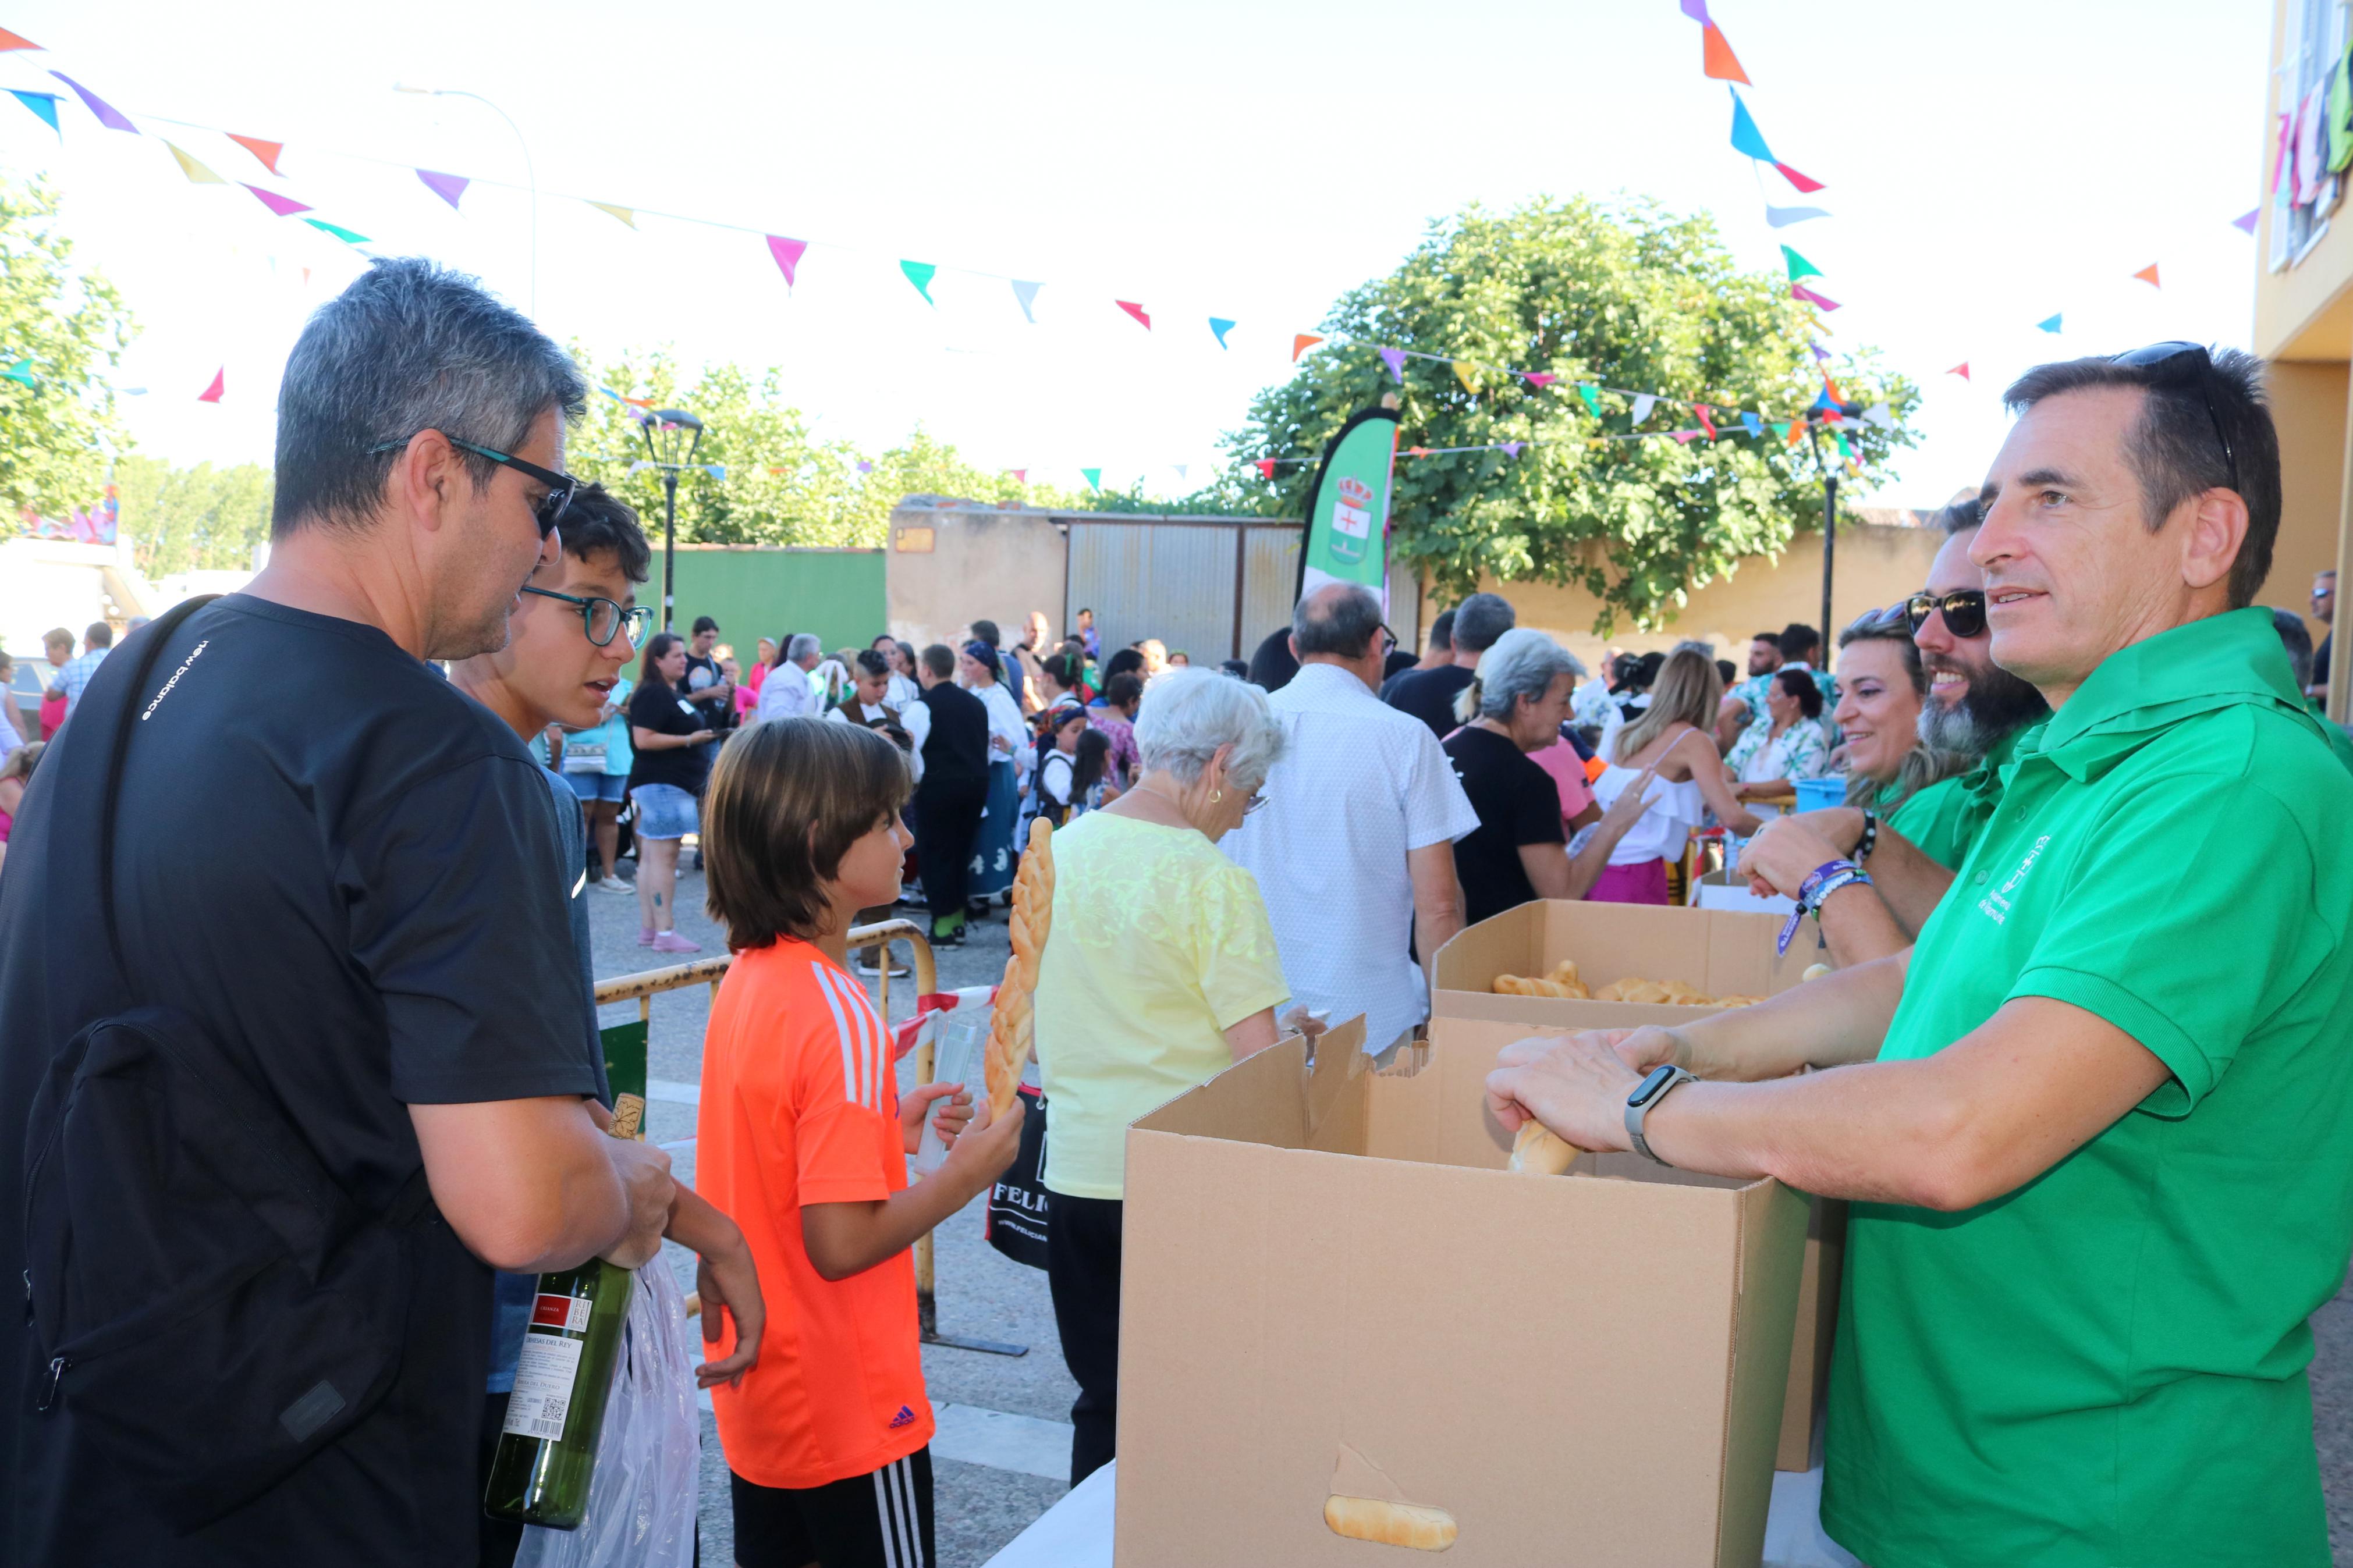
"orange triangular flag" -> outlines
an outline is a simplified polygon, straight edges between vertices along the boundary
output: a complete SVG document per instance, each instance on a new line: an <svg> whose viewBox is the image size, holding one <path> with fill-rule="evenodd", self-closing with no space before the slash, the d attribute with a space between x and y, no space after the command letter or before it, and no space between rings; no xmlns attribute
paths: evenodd
<svg viewBox="0 0 2353 1568"><path fill-rule="evenodd" d="M2145 281L2154 288L2160 287L2158 264L2153 263L2147 267L2134 273L2136 279Z"/></svg>
<svg viewBox="0 0 2353 1568"><path fill-rule="evenodd" d="M1302 353L1308 348L1325 340L1320 335L1303 333L1295 334L1293 358L1294 364Z"/></svg>
<svg viewBox="0 0 2353 1568"><path fill-rule="evenodd" d="M234 133L224 133L250 152L272 174L279 174L278 160L282 152L283 143Z"/></svg>
<svg viewBox="0 0 2353 1568"><path fill-rule="evenodd" d="M1719 28L1711 24L1704 28L1704 75L1708 78L1752 85Z"/></svg>
<svg viewBox="0 0 2353 1568"><path fill-rule="evenodd" d="M1946 374L1957 374L1966 381L1971 380L1968 362L1964 362L1949 369Z"/></svg>
<svg viewBox="0 0 2353 1568"><path fill-rule="evenodd" d="M1808 421L1802 415L1792 418L1788 425L1787 445L1793 446L1798 445L1803 437L1808 427Z"/></svg>
<svg viewBox="0 0 2353 1568"><path fill-rule="evenodd" d="M225 367L217 371L206 390L199 395L199 401L218 404L222 399L225 389Z"/></svg>
<svg viewBox="0 0 2353 1568"><path fill-rule="evenodd" d="M0 28L0 52L18 50L43 50L41 47L7 29Z"/></svg>

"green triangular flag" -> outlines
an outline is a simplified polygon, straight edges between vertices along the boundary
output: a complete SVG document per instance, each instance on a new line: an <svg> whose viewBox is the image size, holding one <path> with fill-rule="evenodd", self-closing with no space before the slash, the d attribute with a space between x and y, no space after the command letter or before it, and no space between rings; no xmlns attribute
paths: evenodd
<svg viewBox="0 0 2353 1568"><path fill-rule="evenodd" d="M1098 468L1089 468L1079 470L1092 490L1100 493L1102 469Z"/></svg>
<svg viewBox="0 0 2353 1568"><path fill-rule="evenodd" d="M1824 276L1820 269L1786 244L1781 246L1788 266L1789 280L1793 283L1806 277L1820 277Z"/></svg>
<svg viewBox="0 0 2353 1568"><path fill-rule="evenodd" d="M1602 416L1602 410L1597 387L1588 384L1578 384L1577 389L1580 396L1593 416L1598 418Z"/></svg>
<svg viewBox="0 0 2353 1568"><path fill-rule="evenodd" d="M902 272L930 305L936 306L929 293L929 286L937 270L935 264L902 260L900 264Z"/></svg>
<svg viewBox="0 0 2353 1568"><path fill-rule="evenodd" d="M5 371L0 373L0 379L16 381L30 388L36 388L37 384L31 371L32 362L28 357L17 361Z"/></svg>
<svg viewBox="0 0 2353 1568"><path fill-rule="evenodd" d="M1852 455L1847 437L1843 432L1836 432L1834 437L1838 451L1842 458L1852 459Z"/></svg>
<svg viewBox="0 0 2353 1568"><path fill-rule="evenodd" d="M327 221L316 218L304 218L304 222L345 242L355 245L369 243L368 237L356 232Z"/></svg>

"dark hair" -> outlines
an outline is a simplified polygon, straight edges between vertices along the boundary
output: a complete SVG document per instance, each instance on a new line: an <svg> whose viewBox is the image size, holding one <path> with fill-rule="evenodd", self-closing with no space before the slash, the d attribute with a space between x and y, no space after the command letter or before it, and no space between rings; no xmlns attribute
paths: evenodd
<svg viewBox="0 0 2353 1568"><path fill-rule="evenodd" d="M1248 662L1236 658L1229 658L1220 662L1219 667L1222 672L1237 679L1248 679L1249 667Z"/></svg>
<svg viewBox="0 0 2353 1568"><path fill-rule="evenodd" d="M1049 679L1066 689L1074 689L1083 682L1084 660L1067 652L1059 652L1039 661L1041 669Z"/></svg>
<svg viewBox="0 0 2353 1568"><path fill-rule="evenodd" d="M567 355L524 316L492 297L473 279L421 258L382 258L311 318L289 357L278 397L271 536L281 539L309 522L361 527L375 514L400 450L373 451L380 443L405 443L427 428L511 453L528 440L533 426L551 409L571 421L585 409L587 385ZM478 492L497 474L498 464L459 447L458 453Z"/></svg>
<svg viewBox="0 0 2353 1568"><path fill-rule="evenodd" d="M1789 623L1778 636L1777 643L1785 658L1799 659L1820 649L1821 635L1810 626L1802 623Z"/></svg>
<svg viewBox="0 0 2353 1568"><path fill-rule="evenodd" d="M1636 682L1640 688L1648 689L1656 682L1668 657L1666 653L1654 650L1641 656L1637 663Z"/></svg>
<svg viewBox="0 0 2353 1568"><path fill-rule="evenodd" d="M858 669L870 676L888 677L891 673L890 666L886 658L877 650L870 648L858 652L855 661Z"/></svg>
<svg viewBox="0 0 2353 1568"><path fill-rule="evenodd" d="M1074 614L1078 616L1092 616L1093 612L1091 607L1081 606Z"/></svg>
<svg viewBox="0 0 2353 1568"><path fill-rule="evenodd" d="M869 647L870 650L877 648L881 645L886 644L897 645L897 640L889 634L885 633L879 635L870 642Z"/></svg>
<svg viewBox="0 0 2353 1568"><path fill-rule="evenodd" d="M578 489L565 513L559 531L565 554L586 563L601 552L612 552L624 575L632 583L644 583L649 575L650 548L633 508L594 481Z"/></svg>
<svg viewBox="0 0 2353 1568"><path fill-rule="evenodd" d="M1451 641L1454 652L1482 653L1516 625L1516 612L1509 601L1494 594L1482 593L1472 595L1456 607Z"/></svg>
<svg viewBox="0 0 2353 1568"><path fill-rule="evenodd" d="M659 674L657 666L671 648L683 645L684 639L673 632L664 631L656 634L648 640L640 661L639 682L641 688L657 687L667 689L668 684Z"/></svg>
<svg viewBox="0 0 2353 1568"><path fill-rule="evenodd" d="M1916 695L1925 699L1929 689L1929 680L1905 605L1865 612L1841 632L1837 646L1842 650L1860 641L1882 640L1900 645L1907 676Z"/></svg>
<svg viewBox="0 0 2353 1568"><path fill-rule="evenodd" d="M722 628L713 617L706 615L696 617L691 628L693 635L700 635L706 632L716 633Z"/></svg>
<svg viewBox="0 0 2353 1568"><path fill-rule="evenodd" d="M1936 525L1947 537L1978 527L1983 521L1981 508L1976 498L1951 502L1933 514Z"/></svg>
<svg viewBox="0 0 2353 1568"><path fill-rule="evenodd" d="M1734 662L1728 659L1718 658L1715 662L1720 677L1728 689L1739 679L1739 673Z"/></svg>
<svg viewBox="0 0 2353 1568"><path fill-rule="evenodd" d="M1428 647L1430 651L1451 651L1453 628L1456 612L1451 608L1439 614L1433 620L1429 632Z"/></svg>
<svg viewBox="0 0 2353 1568"><path fill-rule="evenodd" d="M1764 642L1774 645L1778 650L1779 640L1779 633L1767 629L1752 634L1751 642Z"/></svg>
<svg viewBox="0 0 2353 1568"><path fill-rule="evenodd" d="M2313 683L2314 650L2309 632L2301 616L2284 609L2274 608L2272 612L2274 626L2293 669L2296 689L2301 691Z"/></svg>
<svg viewBox="0 0 2353 1568"><path fill-rule="evenodd" d="M1140 702L1145 684L1136 673L1124 672L1106 679L1103 693L1106 706L1117 709L1131 709Z"/></svg>
<svg viewBox="0 0 2353 1568"><path fill-rule="evenodd" d="M1056 736L1071 722L1090 722L1088 710L1082 706L1074 703L1061 705L1047 710L1044 718L1043 731L1050 739Z"/></svg>
<svg viewBox="0 0 2353 1568"><path fill-rule="evenodd" d="M904 659L910 677L920 668L920 654L913 644L902 639L893 639L895 646Z"/></svg>
<svg viewBox="0 0 2353 1568"><path fill-rule="evenodd" d="M909 770L898 748L864 726L799 716L753 726L732 736L715 763L700 808L708 914L726 928L731 949L765 948L784 937L813 937L825 907L824 884L839 875L842 858L857 841L896 816L910 795Z"/></svg>
<svg viewBox="0 0 2353 1568"><path fill-rule="evenodd" d="M944 644L935 643L926 647L920 655L922 666L936 678L944 679L954 676L956 667L955 651Z"/></svg>
<svg viewBox="0 0 2353 1568"><path fill-rule="evenodd" d="M1823 704L1822 694L1809 671L1785 669L1776 673L1775 679L1783 691L1799 700L1804 718L1812 719L1820 718Z"/></svg>
<svg viewBox="0 0 2353 1568"><path fill-rule="evenodd" d="M1103 779L1109 768L1110 738L1102 731L1091 728L1079 738L1075 750L1071 792L1074 799Z"/></svg>
<svg viewBox="0 0 2353 1568"><path fill-rule="evenodd" d="M1384 682L1389 678L1417 666L1418 660L1412 653L1400 647L1392 650L1385 661L1383 672Z"/></svg>
<svg viewBox="0 0 2353 1568"><path fill-rule="evenodd" d="M2043 364L2025 372L2003 395L2006 408L2021 413L2045 398L2082 390L2117 387L2139 388L2145 395L2140 415L2126 439L2125 456L2139 484L2148 530L2158 531L2179 505L2211 489L2230 489L2234 458L2240 495L2248 511L2248 528L2228 577L2229 603L2233 609L2250 606L2268 574L2280 521L2282 500L2278 439L2263 386L2262 361L2239 350L2210 352L2204 369L2190 353L2147 366L2100 356Z"/></svg>
<svg viewBox="0 0 2353 1568"><path fill-rule="evenodd" d="M1108 682L1124 674L1138 674L1145 668L1145 660L1140 652L1131 647L1113 651L1103 663L1103 671L1108 690Z"/></svg>
<svg viewBox="0 0 2353 1568"><path fill-rule="evenodd" d="M976 639L995 647L1001 645L1001 634L997 626L993 620L976 619L970 623L970 628Z"/></svg>
<svg viewBox="0 0 2353 1568"><path fill-rule="evenodd" d="M1300 600L1295 607L1292 633L1302 660L1314 654L1352 658L1361 658L1383 625L1379 598L1361 584L1344 583L1317 588Z"/></svg>
<svg viewBox="0 0 2353 1568"><path fill-rule="evenodd" d="M1250 667L1251 682L1270 693L1283 689L1297 674L1301 665L1290 649L1291 628L1287 625L1271 633L1254 649Z"/></svg>
<svg viewBox="0 0 2353 1568"><path fill-rule="evenodd" d="M84 640L87 645L93 647L111 647L113 640L112 627L105 621L92 622L85 628Z"/></svg>

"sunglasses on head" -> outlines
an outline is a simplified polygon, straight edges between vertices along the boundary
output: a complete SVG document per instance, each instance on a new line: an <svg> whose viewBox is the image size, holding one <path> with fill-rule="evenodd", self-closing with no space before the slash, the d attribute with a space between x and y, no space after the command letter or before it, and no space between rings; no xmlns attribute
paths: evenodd
<svg viewBox="0 0 2353 1568"><path fill-rule="evenodd" d="M1924 593L1914 595L1904 606L1904 612L1915 637L1932 614L1942 614L1947 630L1955 637L1966 639L1983 635L1987 626L1987 596L1982 590L1957 590L1938 596Z"/></svg>
<svg viewBox="0 0 2353 1568"><path fill-rule="evenodd" d="M451 445L509 468L548 487L547 493L534 504L534 521L543 542L555 531L581 482L573 477L535 465L515 456L444 435ZM369 456L403 449L416 437L412 437L377 444L368 449Z"/></svg>
<svg viewBox="0 0 2353 1568"><path fill-rule="evenodd" d="M2226 463L2232 490L2241 490L2234 452L2223 429L2208 387L2212 367L2211 355L2203 344L2170 340L2113 356L2113 363L2145 369L2179 364L2195 376L2196 384Z"/></svg>

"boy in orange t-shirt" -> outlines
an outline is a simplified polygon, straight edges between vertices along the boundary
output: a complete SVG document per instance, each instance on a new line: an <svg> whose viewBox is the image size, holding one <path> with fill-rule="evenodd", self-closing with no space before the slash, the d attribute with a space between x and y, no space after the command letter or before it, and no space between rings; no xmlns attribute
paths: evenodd
<svg viewBox="0 0 2353 1568"><path fill-rule="evenodd" d="M716 763L702 808L708 903L738 953L720 988L706 1034L698 1129L697 1189L743 1227L765 1288L769 1312L759 1361L736 1385L712 1389L719 1434L730 1468L739 1568L930 1568L934 1532L929 1440L934 1427L921 1368L911 1244L992 1184L1018 1150L1019 1109L992 1126L956 1085L931 1085L900 1096L885 1021L849 972L845 937L858 910L893 900L905 844L897 822L910 789L902 753L873 731L813 718L774 721L736 735ZM911 1188L905 1169L927 1109L946 1098L936 1121L950 1154L934 1175Z"/></svg>

